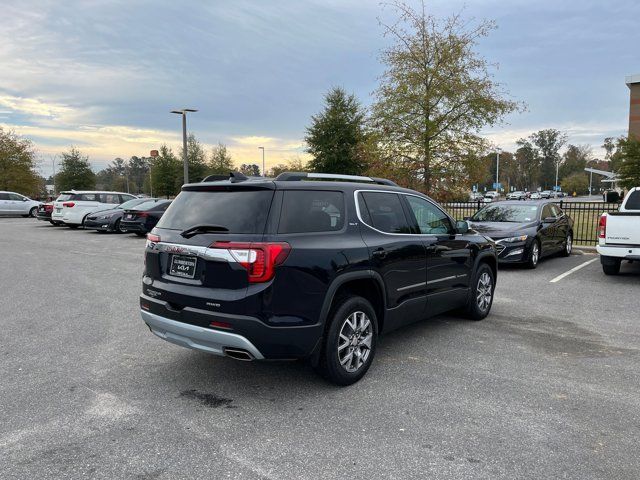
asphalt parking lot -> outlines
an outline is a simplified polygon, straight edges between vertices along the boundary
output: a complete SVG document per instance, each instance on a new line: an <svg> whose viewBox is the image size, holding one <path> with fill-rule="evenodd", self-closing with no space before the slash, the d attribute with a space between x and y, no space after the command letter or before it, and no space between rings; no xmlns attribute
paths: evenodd
<svg viewBox="0 0 640 480"><path fill-rule="evenodd" d="M211 356L169 344L153 336L139 318L138 307L144 240L131 235L108 235L56 227L33 219L1 218L0 223L1 266L0 291L0 478L245 478L249 479L502 478L637 479L640 475L640 296L640 264L624 265L620 277L605 277L594 254L544 260L535 271L507 268L501 270L492 314L483 322L472 322L448 315L430 319L383 338L372 368L362 381L348 388L331 387L302 362L246 363ZM560 275L591 260L595 260L566 277Z"/></svg>

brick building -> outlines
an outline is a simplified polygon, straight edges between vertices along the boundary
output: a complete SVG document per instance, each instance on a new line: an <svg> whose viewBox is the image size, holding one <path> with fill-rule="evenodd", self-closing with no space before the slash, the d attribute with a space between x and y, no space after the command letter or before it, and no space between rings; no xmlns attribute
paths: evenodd
<svg viewBox="0 0 640 480"><path fill-rule="evenodd" d="M629 122L629 136L635 135L636 138L640 140L640 74L635 74L637 75L626 76L625 81L630 90L630 99Z"/></svg>

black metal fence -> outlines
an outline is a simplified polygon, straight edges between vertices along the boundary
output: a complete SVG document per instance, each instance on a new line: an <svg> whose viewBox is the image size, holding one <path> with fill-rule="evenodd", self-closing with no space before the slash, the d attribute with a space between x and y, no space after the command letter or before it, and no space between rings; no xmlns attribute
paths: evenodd
<svg viewBox="0 0 640 480"><path fill-rule="evenodd" d="M589 245L593 246L597 244L597 231L599 219L603 212L613 212L618 211L620 204L616 203L587 202L573 201L564 201L560 200L555 203L561 207L565 213L571 217L574 221L574 242L583 245ZM474 214L481 208L486 205L480 201L473 202L457 202L443 203L442 205L456 220L461 220Z"/></svg>

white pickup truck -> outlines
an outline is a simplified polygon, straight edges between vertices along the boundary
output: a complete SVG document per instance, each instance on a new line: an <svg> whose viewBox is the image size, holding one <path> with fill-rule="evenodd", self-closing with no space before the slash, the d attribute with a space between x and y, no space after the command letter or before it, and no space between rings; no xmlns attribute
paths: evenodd
<svg viewBox="0 0 640 480"><path fill-rule="evenodd" d="M619 273L622 260L640 261L640 187L635 187L626 195L618 212L603 213L600 218L598 231L599 243L597 247L604 273L608 275L615 275Z"/></svg>

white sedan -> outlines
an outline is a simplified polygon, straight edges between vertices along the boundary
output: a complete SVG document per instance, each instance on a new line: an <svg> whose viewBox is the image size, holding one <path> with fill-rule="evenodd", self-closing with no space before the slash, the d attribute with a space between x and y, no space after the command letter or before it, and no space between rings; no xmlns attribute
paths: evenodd
<svg viewBox="0 0 640 480"><path fill-rule="evenodd" d="M39 202L14 192L0 191L0 215L21 215L26 217L29 216L36 217L39 204Z"/></svg>

